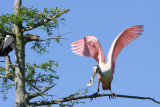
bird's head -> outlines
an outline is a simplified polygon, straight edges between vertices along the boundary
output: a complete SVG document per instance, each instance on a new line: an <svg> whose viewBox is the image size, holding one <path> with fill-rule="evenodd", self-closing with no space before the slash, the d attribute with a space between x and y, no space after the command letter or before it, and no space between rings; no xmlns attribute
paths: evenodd
<svg viewBox="0 0 160 107"><path fill-rule="evenodd" d="M39 37L41 36L29 34L25 34L24 37L26 42L35 41L41 41L44 40Z"/></svg>
<svg viewBox="0 0 160 107"><path fill-rule="evenodd" d="M93 72L98 73L102 72L101 71L100 67L97 65L96 64L93 68Z"/></svg>

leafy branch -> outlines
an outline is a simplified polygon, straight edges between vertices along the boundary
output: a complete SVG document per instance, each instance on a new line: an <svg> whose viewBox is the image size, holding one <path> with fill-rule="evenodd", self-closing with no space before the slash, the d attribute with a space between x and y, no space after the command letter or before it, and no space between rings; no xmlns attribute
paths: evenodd
<svg viewBox="0 0 160 107"><path fill-rule="evenodd" d="M55 74L58 72L56 72L58 65L58 63L53 60L48 60L50 61L40 64L41 65L33 64L33 65L29 63L26 63L26 69L25 71L26 75L25 79L27 84L28 90L30 91L32 90L33 92L36 88L37 91L41 91L43 88L41 87L45 84L43 83L46 83L50 85L54 84L54 80L60 79L58 78L60 77ZM35 73L35 70L42 70L45 72L38 71L40 72L36 71Z"/></svg>
<svg viewBox="0 0 160 107"><path fill-rule="evenodd" d="M61 10L57 9L55 14L55 10L54 12L51 11L54 11L52 9L49 11L48 12L45 8L44 12L40 13L42 14L37 14L37 16L42 16L44 17L42 19L44 19L37 22L39 23L33 24L29 24L31 25L26 27L22 30L24 31L28 31L36 28L40 26L44 25L53 20L59 17L63 14L68 12L70 10L68 9L64 9L64 10L60 12L60 11ZM49 14L49 12L52 12L52 13L52 15ZM54 14L56 15L53 15ZM40 19L39 17L38 18Z"/></svg>

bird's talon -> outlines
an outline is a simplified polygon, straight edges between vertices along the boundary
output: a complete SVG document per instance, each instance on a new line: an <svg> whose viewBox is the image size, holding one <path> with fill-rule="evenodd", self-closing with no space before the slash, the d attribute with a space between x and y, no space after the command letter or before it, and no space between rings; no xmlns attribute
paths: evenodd
<svg viewBox="0 0 160 107"><path fill-rule="evenodd" d="M93 98L90 98L90 102L94 101L93 100Z"/></svg>
<svg viewBox="0 0 160 107"><path fill-rule="evenodd" d="M111 101L111 97L113 99L116 99L116 94L112 93L111 94L110 96L109 94L109 98Z"/></svg>
<svg viewBox="0 0 160 107"><path fill-rule="evenodd" d="M97 92L92 95L94 96L98 94L99 93Z"/></svg>
<svg viewBox="0 0 160 107"><path fill-rule="evenodd" d="M109 94L109 100L111 100L111 96Z"/></svg>

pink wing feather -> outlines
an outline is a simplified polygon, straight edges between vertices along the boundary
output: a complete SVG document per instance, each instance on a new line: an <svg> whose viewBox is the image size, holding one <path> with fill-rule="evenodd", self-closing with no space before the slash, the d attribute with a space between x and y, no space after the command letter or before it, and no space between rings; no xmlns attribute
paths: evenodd
<svg viewBox="0 0 160 107"><path fill-rule="evenodd" d="M132 27L131 27L127 29L120 33L117 37L113 42L109 51L107 58L107 60L112 62L112 73L114 73L115 63L116 63L116 59L118 55L124 47L130 43L132 41L141 35L144 27L142 26L144 25L137 25Z"/></svg>
<svg viewBox="0 0 160 107"><path fill-rule="evenodd" d="M101 62L105 62L105 58L103 50L97 38L91 35L89 36L88 36L74 42L73 42L71 46L73 46L72 48L74 53L75 53L81 56L93 57L98 63Z"/></svg>

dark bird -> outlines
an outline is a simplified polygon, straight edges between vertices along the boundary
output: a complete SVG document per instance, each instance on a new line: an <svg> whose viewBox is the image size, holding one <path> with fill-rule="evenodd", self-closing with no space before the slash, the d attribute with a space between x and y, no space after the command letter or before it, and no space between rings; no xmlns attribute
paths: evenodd
<svg viewBox="0 0 160 107"><path fill-rule="evenodd" d="M4 40L5 41L1 42L0 47L0 56L7 56L9 52L11 52L14 48L15 50L14 38L12 36L8 35L7 35Z"/></svg>
<svg viewBox="0 0 160 107"><path fill-rule="evenodd" d="M6 56L14 49L15 49L14 37L9 35L6 35L6 36L3 42L0 42L0 56ZM40 36L29 34L25 34L24 37L24 41L26 45L27 42L36 41L41 41L42 39L41 40Z"/></svg>

